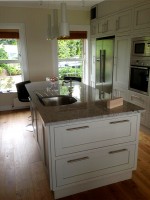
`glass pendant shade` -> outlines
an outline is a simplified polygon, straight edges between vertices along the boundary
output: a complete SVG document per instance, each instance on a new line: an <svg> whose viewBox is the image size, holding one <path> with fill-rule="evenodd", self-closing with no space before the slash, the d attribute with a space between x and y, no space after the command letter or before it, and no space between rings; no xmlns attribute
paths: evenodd
<svg viewBox="0 0 150 200"><path fill-rule="evenodd" d="M59 36L62 37L69 37L70 35L69 29L69 25L67 21L67 16L66 3L61 3L61 21L59 27Z"/></svg>
<svg viewBox="0 0 150 200"><path fill-rule="evenodd" d="M52 13L48 15L48 35L47 39L50 40L58 37L59 33L58 28L58 10L55 9L50 12Z"/></svg>

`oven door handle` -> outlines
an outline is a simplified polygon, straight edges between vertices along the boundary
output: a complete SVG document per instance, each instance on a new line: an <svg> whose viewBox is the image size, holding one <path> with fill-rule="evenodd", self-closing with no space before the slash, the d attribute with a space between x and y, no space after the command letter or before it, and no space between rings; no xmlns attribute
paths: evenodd
<svg viewBox="0 0 150 200"><path fill-rule="evenodd" d="M145 69L146 70L150 68L148 67L144 67L135 65L131 65L130 68Z"/></svg>

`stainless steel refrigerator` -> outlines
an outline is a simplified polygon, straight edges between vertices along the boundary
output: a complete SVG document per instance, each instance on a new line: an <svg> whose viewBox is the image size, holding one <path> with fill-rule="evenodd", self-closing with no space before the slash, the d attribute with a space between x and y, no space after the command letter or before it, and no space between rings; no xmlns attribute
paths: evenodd
<svg viewBox="0 0 150 200"><path fill-rule="evenodd" d="M114 59L114 37L108 37L106 38L100 38L96 39L96 87L99 91L99 97L101 98L105 96L105 94L112 94L113 73Z"/></svg>

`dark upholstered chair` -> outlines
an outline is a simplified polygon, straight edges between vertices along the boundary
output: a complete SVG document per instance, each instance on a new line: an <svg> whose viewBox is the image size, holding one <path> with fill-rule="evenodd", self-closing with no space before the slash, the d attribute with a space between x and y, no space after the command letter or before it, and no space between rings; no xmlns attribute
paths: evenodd
<svg viewBox="0 0 150 200"><path fill-rule="evenodd" d="M16 84L17 92L18 97L19 101L24 102L29 102L29 94L25 86L27 84L32 82L29 80L28 81L24 81ZM28 131L33 132L33 128L32 124L27 124L29 125L26 125ZM31 116L27 117L30 118L31 118Z"/></svg>
<svg viewBox="0 0 150 200"><path fill-rule="evenodd" d="M17 92L18 97L19 101L24 102L29 102L29 94L25 86L25 84L31 83L31 81L24 81L16 84Z"/></svg>
<svg viewBox="0 0 150 200"><path fill-rule="evenodd" d="M64 80L70 80L71 78L72 81L76 81L81 82L82 81L81 77L69 76L64 76Z"/></svg>

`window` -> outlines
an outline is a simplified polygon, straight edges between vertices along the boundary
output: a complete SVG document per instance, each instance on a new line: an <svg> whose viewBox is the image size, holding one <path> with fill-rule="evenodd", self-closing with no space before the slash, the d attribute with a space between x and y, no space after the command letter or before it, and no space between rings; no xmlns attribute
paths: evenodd
<svg viewBox="0 0 150 200"><path fill-rule="evenodd" d="M20 61L19 56L19 34L20 33L16 32L17 33L8 31L6 32L0 32L0 90L1 92L5 92L16 91L16 87L15 84L22 81L22 73Z"/></svg>
<svg viewBox="0 0 150 200"><path fill-rule="evenodd" d="M86 31L82 32L78 32L76 31L72 32L71 33L69 38L62 39L58 39L58 69L59 79L63 79L65 75L66 76L74 76L83 78L85 63L85 53L86 47L85 49L86 43Z"/></svg>

